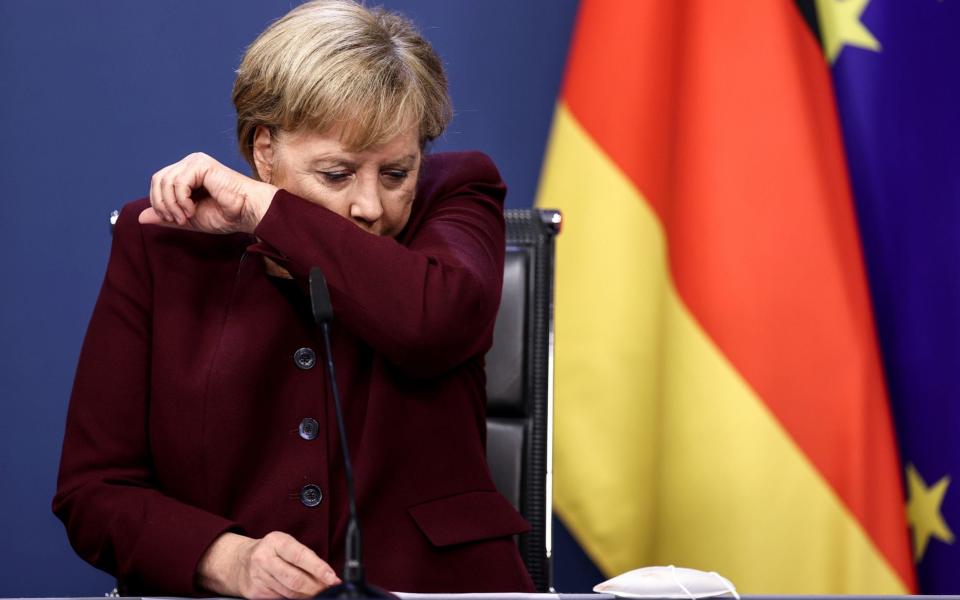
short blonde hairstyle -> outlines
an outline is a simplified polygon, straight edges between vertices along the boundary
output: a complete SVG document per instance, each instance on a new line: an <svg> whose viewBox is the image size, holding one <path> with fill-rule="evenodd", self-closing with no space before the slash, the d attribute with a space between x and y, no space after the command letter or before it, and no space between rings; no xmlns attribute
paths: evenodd
<svg viewBox="0 0 960 600"><path fill-rule="evenodd" d="M421 145L442 134L452 115L446 77L440 58L407 18L379 9L368 9L353 0L314 0L297 7L269 26L248 48L239 67L232 95L237 114L237 134L241 153L257 174L253 158L253 140L257 126L265 126L274 133L308 128L323 132L342 126L342 140L349 149L362 150L389 140L414 126L418 127Z"/></svg>

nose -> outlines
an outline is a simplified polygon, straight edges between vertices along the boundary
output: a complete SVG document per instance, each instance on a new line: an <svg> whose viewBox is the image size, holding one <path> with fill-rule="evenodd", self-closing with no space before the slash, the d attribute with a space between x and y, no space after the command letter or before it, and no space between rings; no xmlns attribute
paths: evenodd
<svg viewBox="0 0 960 600"><path fill-rule="evenodd" d="M380 195L379 182L374 178L360 178L351 199L349 213L351 218L366 228L375 223L382 215L384 211Z"/></svg>

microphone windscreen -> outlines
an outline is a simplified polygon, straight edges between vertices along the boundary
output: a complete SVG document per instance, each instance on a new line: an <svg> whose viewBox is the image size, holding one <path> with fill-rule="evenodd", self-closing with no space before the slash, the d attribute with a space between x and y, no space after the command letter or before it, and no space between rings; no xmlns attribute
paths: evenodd
<svg viewBox="0 0 960 600"><path fill-rule="evenodd" d="M332 321L333 317L333 311L328 289L323 273L319 267L313 267L310 272L309 277L309 290L312 310L314 319L317 324L328 323Z"/></svg>

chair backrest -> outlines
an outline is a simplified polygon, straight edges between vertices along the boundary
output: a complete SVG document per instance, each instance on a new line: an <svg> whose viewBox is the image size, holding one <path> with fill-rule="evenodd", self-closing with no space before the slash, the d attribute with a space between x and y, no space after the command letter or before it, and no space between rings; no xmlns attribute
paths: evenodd
<svg viewBox="0 0 960 600"><path fill-rule="evenodd" d="M561 216L558 211L542 209L505 210L507 242L502 299L495 326L493 346L486 356L488 406L487 413L487 458L496 485L530 523L532 530L519 537L521 556L539 592L552 592L551 551L552 499L553 315L554 239L560 230Z"/></svg>

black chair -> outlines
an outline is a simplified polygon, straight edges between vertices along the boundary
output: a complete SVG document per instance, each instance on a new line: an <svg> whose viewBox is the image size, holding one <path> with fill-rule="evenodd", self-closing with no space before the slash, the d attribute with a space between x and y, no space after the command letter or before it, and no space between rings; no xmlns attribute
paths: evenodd
<svg viewBox="0 0 960 600"><path fill-rule="evenodd" d="M493 346L486 356L488 406L487 413L487 458L496 485L530 523L532 530L518 539L521 554L538 592L552 592L551 552L552 497L553 313L554 239L560 230L561 216L558 211L542 209L505 210L507 243L502 299L495 326Z"/></svg>

